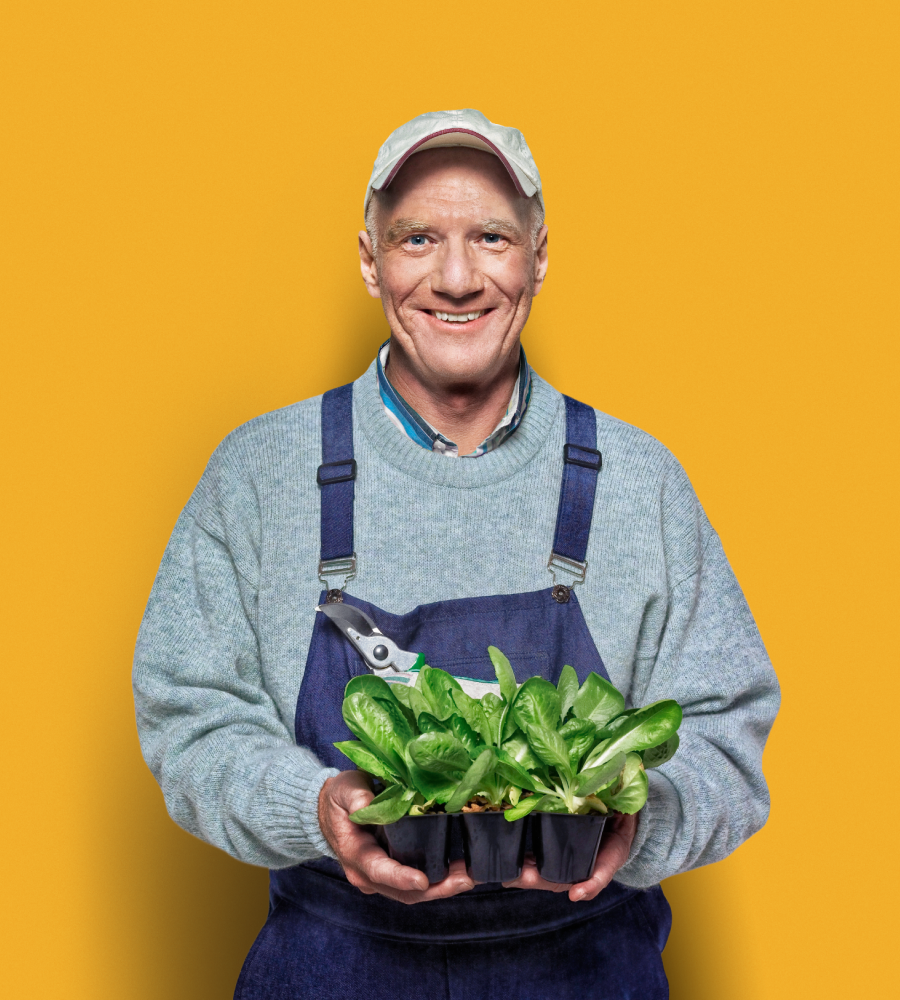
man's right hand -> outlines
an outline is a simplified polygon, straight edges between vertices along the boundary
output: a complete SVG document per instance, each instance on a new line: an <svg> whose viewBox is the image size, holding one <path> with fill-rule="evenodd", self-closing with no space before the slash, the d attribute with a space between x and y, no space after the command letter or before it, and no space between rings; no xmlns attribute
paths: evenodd
<svg viewBox="0 0 900 1000"><path fill-rule="evenodd" d="M452 896L473 888L475 883L467 876L463 860L452 862L448 876L443 881L429 886L426 875L416 869L404 866L389 858L367 829L352 822L349 818L350 813L366 806L374 796L363 773L359 771L344 771L325 780L319 795L318 816L321 829L342 867L349 882L366 894L378 893L404 903L413 903Z"/></svg>

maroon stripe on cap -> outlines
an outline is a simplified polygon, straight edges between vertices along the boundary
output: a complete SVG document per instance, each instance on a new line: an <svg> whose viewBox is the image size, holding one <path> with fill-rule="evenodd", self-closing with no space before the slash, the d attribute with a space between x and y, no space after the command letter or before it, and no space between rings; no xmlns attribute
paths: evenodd
<svg viewBox="0 0 900 1000"><path fill-rule="evenodd" d="M406 161L420 146L434 138L443 135L464 133L478 138L489 146L491 150L501 161L508 172L519 194L523 197L527 197L513 169L506 158L494 144L483 135L473 130L458 128L451 128L438 131L427 136L413 145L401 158L394 167L386 180L381 186L381 190L387 188L393 180L400 169Z"/></svg>

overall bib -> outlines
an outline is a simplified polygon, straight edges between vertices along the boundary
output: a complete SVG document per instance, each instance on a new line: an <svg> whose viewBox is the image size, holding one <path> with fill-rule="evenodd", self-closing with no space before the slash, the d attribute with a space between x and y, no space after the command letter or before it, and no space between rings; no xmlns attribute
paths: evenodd
<svg viewBox="0 0 900 1000"><path fill-rule="evenodd" d="M322 858L290 868L270 871L270 913L243 966L234 1000L404 1000L414 997L430 1000L548 1000L664 1000L669 994L661 957L671 923L671 912L660 888L637 891L614 881L593 900L571 903L566 893L512 889L488 883L452 898L411 905L360 892L347 881L335 860ZM424 653L426 662L458 676L495 681L486 646L493 643L507 655L520 683L536 674L556 683L563 665L572 664L582 682L591 670L609 679L572 589L559 585L531 593L448 600L420 606L406 615L395 615L345 594L343 600L367 613L401 648ZM349 762L332 744L352 737L340 714L344 688L350 678L368 672L356 650L324 615L317 616L296 709L295 738L329 766L348 770ZM354 465L352 436L352 384L325 393L322 404L323 464L320 469L322 564L353 566ZM583 571L601 457L597 449L594 410L567 397L565 461L551 562ZM455 842L452 856L462 857L461 843Z"/></svg>

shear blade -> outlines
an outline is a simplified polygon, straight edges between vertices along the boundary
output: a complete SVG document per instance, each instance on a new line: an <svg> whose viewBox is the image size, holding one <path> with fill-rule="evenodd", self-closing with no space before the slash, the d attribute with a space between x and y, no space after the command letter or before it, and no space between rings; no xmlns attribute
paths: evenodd
<svg viewBox="0 0 900 1000"><path fill-rule="evenodd" d="M373 620L367 615L351 605L343 603L317 605L316 610L323 613L338 625L342 630L348 627L352 628L361 635L368 637L379 634Z"/></svg>

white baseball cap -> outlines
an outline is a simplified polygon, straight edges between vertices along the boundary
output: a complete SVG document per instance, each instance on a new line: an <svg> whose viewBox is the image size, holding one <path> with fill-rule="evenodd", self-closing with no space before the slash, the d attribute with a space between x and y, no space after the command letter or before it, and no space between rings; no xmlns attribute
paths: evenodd
<svg viewBox="0 0 900 1000"><path fill-rule="evenodd" d="M373 190L381 190L388 187L408 158L418 152L436 147L462 146L485 150L497 156L506 168L519 194L527 198L537 195L543 206L539 172L523 135L519 130L490 122L483 114L474 109L455 110L425 113L400 126L388 138L379 150L366 191L364 206L364 213Z"/></svg>

